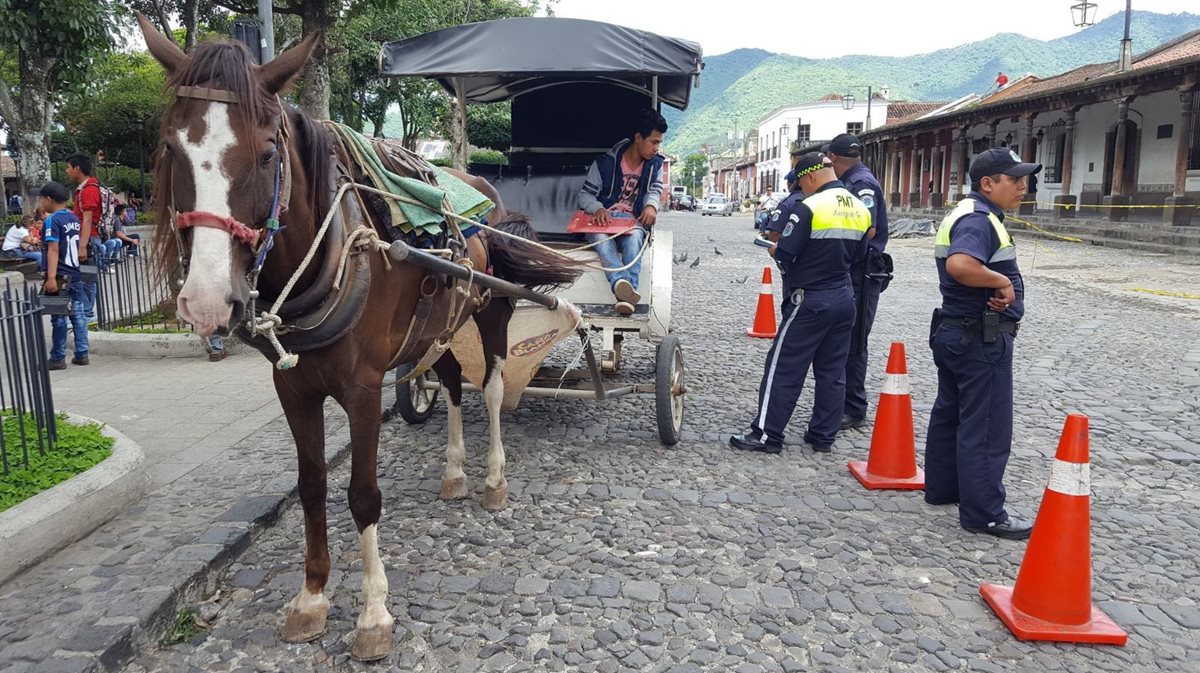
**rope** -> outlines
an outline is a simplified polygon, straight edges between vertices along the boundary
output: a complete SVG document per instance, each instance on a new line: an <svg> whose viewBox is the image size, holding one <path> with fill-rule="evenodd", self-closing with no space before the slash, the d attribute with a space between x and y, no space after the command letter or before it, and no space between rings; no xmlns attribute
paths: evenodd
<svg viewBox="0 0 1200 673"><path fill-rule="evenodd" d="M1084 243L1084 239L1057 234L1049 231L1037 225L1011 215L1006 215L1005 219L1024 225L1025 228L1035 231L1047 237L1068 242L1079 243Z"/></svg>

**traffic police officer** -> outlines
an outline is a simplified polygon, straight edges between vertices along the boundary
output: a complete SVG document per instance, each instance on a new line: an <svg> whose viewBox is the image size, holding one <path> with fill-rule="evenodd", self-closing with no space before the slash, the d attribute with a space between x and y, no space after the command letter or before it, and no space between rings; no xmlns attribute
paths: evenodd
<svg viewBox="0 0 1200 673"><path fill-rule="evenodd" d="M872 231L868 235L867 254L855 260L851 267L852 287L856 302L856 319L851 334L850 348L846 368L846 395L841 429L860 427L866 423L868 400L865 385L868 366L868 339L876 313L880 294L891 269L890 259L884 252L888 239L888 221L883 190L876 178L861 160L861 145L856 136L847 133L836 136L828 146L827 153L838 178L871 212Z"/></svg>
<svg viewBox="0 0 1200 673"><path fill-rule="evenodd" d="M1026 177L1041 170L1041 164L1022 163L1019 156L1007 148L992 148L977 156L969 167L972 190L942 222L935 240L935 255L943 306L934 312L930 341L938 374L938 391L928 427L925 462L925 501L933 505L958 503L960 525L969 531L1010 539L1027 539L1032 529L1032 522L1009 515L1004 507L1006 493L1001 479L1011 450L1013 390L1012 362L1014 339L1024 311L1024 289L1013 242L1005 227L1003 211L1017 209L1026 192Z"/></svg>
<svg viewBox="0 0 1200 673"><path fill-rule="evenodd" d="M829 452L838 431L844 400L844 370L855 309L848 270L854 257L864 254L870 221L870 211L839 182L828 159L815 151L800 156L794 166L795 181L803 194L794 191L780 205L767 225L770 239L777 244L770 250L783 274L782 326L769 350L760 389L757 415L748 432L729 438L734 449L779 453L783 449L784 431L793 412L811 365L815 381L815 401L805 440L815 451Z"/></svg>

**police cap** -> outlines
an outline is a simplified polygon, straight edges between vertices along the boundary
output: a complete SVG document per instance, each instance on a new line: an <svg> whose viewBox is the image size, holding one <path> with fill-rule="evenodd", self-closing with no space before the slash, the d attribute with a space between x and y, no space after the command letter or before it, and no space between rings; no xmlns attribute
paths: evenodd
<svg viewBox="0 0 1200 673"><path fill-rule="evenodd" d="M835 137L828 146L828 151L837 156L853 158L857 158L861 156L861 144L859 140L854 134L844 133Z"/></svg>
<svg viewBox="0 0 1200 673"><path fill-rule="evenodd" d="M987 176L1003 174L1015 177L1022 177L1039 172L1044 167L1040 163L1023 163L1015 152L1007 148L993 148L985 151L975 157L970 164L969 173L971 181L978 181Z"/></svg>
<svg viewBox="0 0 1200 673"><path fill-rule="evenodd" d="M825 156L818 152L810 152L801 155L796 159L793 170L796 180L815 171L832 166L831 162Z"/></svg>

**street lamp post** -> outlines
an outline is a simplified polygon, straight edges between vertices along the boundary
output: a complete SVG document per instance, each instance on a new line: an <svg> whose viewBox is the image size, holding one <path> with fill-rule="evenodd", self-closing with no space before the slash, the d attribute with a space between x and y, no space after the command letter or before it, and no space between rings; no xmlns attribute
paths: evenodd
<svg viewBox="0 0 1200 673"><path fill-rule="evenodd" d="M1132 62L1132 45L1130 33L1131 24L1132 0L1126 0L1124 29L1118 65L1118 72L1124 72L1130 69ZM1073 24L1078 27L1086 27L1094 25L1097 4L1088 0L1083 0L1071 6Z"/></svg>
<svg viewBox="0 0 1200 673"><path fill-rule="evenodd" d="M872 128L872 113L871 115L873 96L873 85L866 86L868 96L867 113L864 127L864 131L870 131ZM855 87L851 87L842 98L842 105L844 110L849 111L853 109L855 102L855 97L852 92ZM857 87L861 91L862 86Z"/></svg>

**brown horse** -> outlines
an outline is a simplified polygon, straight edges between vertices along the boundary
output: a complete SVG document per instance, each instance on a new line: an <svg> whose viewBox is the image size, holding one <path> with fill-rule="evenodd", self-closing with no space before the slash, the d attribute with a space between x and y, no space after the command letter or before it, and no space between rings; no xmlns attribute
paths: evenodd
<svg viewBox="0 0 1200 673"><path fill-rule="evenodd" d="M492 439L483 503L489 510L504 507L507 493L498 423L511 301L498 297L486 302L474 285L464 287L409 263L391 263L372 249L356 249L349 235L363 226L384 235L378 205L352 192L334 200L337 187L355 175L348 158L324 126L280 102L278 96L309 58L320 37L314 34L266 65L255 66L243 45L227 42L204 43L187 55L138 15L148 48L169 74L168 84L176 96L164 119L154 187L159 208L157 246L168 278L181 266L184 278L178 297L178 312L201 336L236 329L277 363L273 380L296 444L299 466L298 489L305 516L305 581L288 609L281 636L288 642L310 641L324 633L329 602L323 591L331 569L327 543L323 404L331 396L347 411L353 460L348 500L362 546L364 607L356 625L352 654L358 660L382 659L390 650L394 620L386 609L388 586L376 539L382 499L376 479L382 381L389 368L418 359L437 341L472 317L480 328L487 367L484 387ZM517 240L482 234L474 238L473 266L527 287L553 287L574 282L580 267ZM449 422L448 462L440 494L448 499L468 494L462 467L461 374L459 365L448 350L434 366L448 390ZM258 333L247 332L249 320L282 295L280 348L273 350ZM504 212L491 185L472 179L498 206L492 216L495 227L529 239L536 236L525 218ZM283 348L303 353L294 367L281 369ZM332 208L326 239L317 244L319 228ZM278 223L287 228L271 238L265 235ZM306 255L312 262L293 279ZM450 306L465 302L468 310L455 312ZM445 328L427 335L429 324Z"/></svg>

